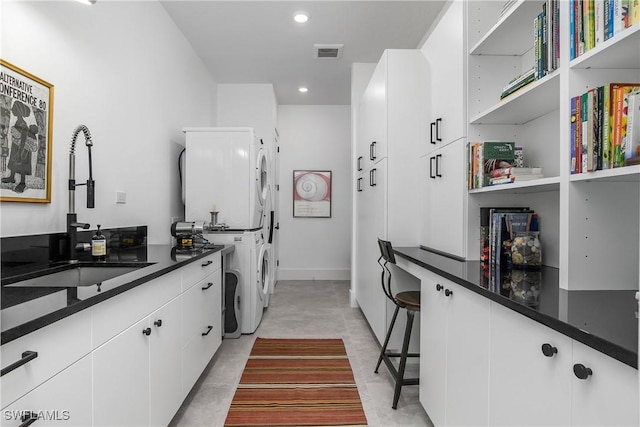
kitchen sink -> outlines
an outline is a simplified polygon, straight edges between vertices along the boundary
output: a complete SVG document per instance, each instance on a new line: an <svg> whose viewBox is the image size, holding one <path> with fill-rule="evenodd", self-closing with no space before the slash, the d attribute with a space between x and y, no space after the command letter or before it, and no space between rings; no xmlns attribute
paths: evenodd
<svg viewBox="0 0 640 427"><path fill-rule="evenodd" d="M132 272L152 264L147 263L132 266L110 265L78 265L65 270L47 274L13 283L5 286L12 287L79 287L95 285L103 282Z"/></svg>

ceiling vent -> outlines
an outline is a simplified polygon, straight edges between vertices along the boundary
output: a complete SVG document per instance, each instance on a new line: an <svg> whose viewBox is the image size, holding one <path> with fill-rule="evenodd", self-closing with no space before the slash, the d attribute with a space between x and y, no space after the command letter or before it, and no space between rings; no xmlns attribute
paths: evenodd
<svg viewBox="0 0 640 427"><path fill-rule="evenodd" d="M343 44L314 44L314 57L317 59L336 59L341 57L343 46Z"/></svg>

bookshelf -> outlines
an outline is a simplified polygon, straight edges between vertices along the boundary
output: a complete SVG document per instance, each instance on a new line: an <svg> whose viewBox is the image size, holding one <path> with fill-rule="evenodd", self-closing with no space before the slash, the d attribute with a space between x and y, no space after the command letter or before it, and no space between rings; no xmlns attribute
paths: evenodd
<svg viewBox="0 0 640 427"><path fill-rule="evenodd" d="M546 1L518 1L503 14L501 9L504 2L484 1L467 1L466 6L468 91L468 142L495 140L514 141L525 150L525 166L543 166L545 179L468 190L467 241L467 259L479 259L478 231L479 223L479 206L528 205L539 214L541 222L541 237L544 247L544 264L558 268L561 288L572 290L618 289L637 289L640 274L638 270L640 223L640 166L636 165L572 175L570 171L570 99L598 86L611 82L640 82L640 23L625 29L573 60L569 62L569 1L559 1L560 37L560 55L558 69L500 101L500 91L511 79L527 70L534 61L534 20Z"/></svg>

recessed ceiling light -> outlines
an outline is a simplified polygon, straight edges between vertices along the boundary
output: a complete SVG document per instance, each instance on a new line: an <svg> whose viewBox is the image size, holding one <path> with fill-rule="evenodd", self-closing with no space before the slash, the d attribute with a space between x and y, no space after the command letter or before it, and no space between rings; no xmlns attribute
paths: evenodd
<svg viewBox="0 0 640 427"><path fill-rule="evenodd" d="M304 93L308 92L308 88L306 87L299 87L299 92Z"/></svg>
<svg viewBox="0 0 640 427"><path fill-rule="evenodd" d="M297 12L296 12L293 17L294 21L298 23L305 23L309 20L309 16L307 12L301 11Z"/></svg>
<svg viewBox="0 0 640 427"><path fill-rule="evenodd" d="M97 0L75 0L77 1L84 4L88 5L92 5L96 3Z"/></svg>

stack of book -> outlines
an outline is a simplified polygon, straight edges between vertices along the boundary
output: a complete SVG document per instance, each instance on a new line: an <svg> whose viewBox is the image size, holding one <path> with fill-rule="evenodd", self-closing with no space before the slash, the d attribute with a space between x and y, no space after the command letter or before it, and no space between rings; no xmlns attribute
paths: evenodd
<svg viewBox="0 0 640 427"><path fill-rule="evenodd" d="M490 185L499 184L509 182L515 182L528 181L536 179L545 178L542 172L542 168L538 167L529 168L521 167L509 166L506 167L495 169L491 171Z"/></svg>
<svg viewBox="0 0 640 427"><path fill-rule="evenodd" d="M614 168L637 163L640 155L640 105L640 83L610 83L603 86L593 88L579 96L571 98L570 146L571 152L571 173L574 174Z"/></svg>
<svg viewBox="0 0 640 427"><path fill-rule="evenodd" d="M535 71L534 67L523 74L518 76L512 80L504 87L500 97L502 99L521 89L536 80Z"/></svg>
<svg viewBox="0 0 640 427"><path fill-rule="evenodd" d="M548 0L542 4L542 10L534 19L533 25L534 39L534 66L536 79L540 79L558 68L560 51L559 44L560 36L559 13L559 0Z"/></svg>
<svg viewBox="0 0 640 427"><path fill-rule="evenodd" d="M570 0L569 8L570 12L569 19L569 35L570 59L574 59L597 46L630 26L640 23L640 0Z"/></svg>
<svg viewBox="0 0 640 427"><path fill-rule="evenodd" d="M467 164L468 184L468 189L476 189L492 185L503 184L512 182L516 179L515 174L511 175L512 168L520 169L523 162L522 148L514 146L516 142L490 141L484 142L472 142L467 144L467 154L468 160Z"/></svg>
<svg viewBox="0 0 640 427"><path fill-rule="evenodd" d="M515 233L525 231L539 231L539 223L538 216L534 211L527 207L480 207L480 261L484 268L499 270L509 269L511 266L510 258L511 250L511 243Z"/></svg>

